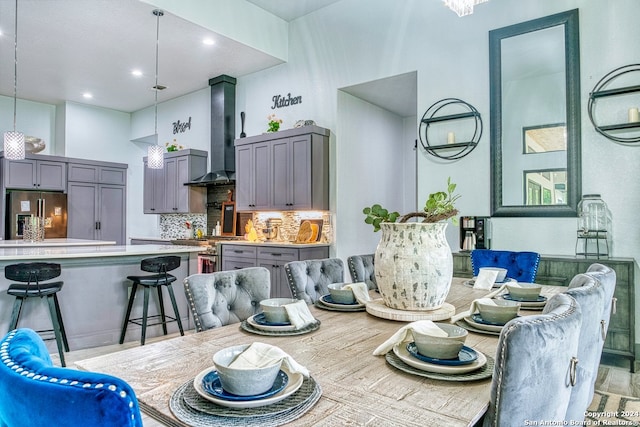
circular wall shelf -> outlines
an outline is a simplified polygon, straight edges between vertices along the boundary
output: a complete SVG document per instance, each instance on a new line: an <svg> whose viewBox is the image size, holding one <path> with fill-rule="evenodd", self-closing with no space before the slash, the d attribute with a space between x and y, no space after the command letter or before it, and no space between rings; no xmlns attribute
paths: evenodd
<svg viewBox="0 0 640 427"><path fill-rule="evenodd" d="M623 76L627 76L630 73L638 73L637 78L640 83L640 64L631 64L616 69L605 75L595 86L589 96L588 107L588 112L589 118L596 131L608 139L622 143L635 143L640 142L640 121L631 121L623 123L604 125L598 124L596 118L596 109L597 101L603 98L625 95L640 92L640 84L609 89L604 89L609 86L613 86L613 82ZM615 134L616 130L617 132L626 131L637 132L637 135L627 136L620 136Z"/></svg>
<svg viewBox="0 0 640 427"><path fill-rule="evenodd" d="M481 116L477 109L470 104L457 98L445 98L433 104L427 109L422 118L419 127L419 133L420 143L426 152L436 157L447 160L453 160L461 158L470 153L477 145L481 137L483 128ZM434 144L430 143L429 138L429 132L430 128L433 124L447 121L462 120L470 120L471 118L474 122L475 127L472 136L469 141Z"/></svg>

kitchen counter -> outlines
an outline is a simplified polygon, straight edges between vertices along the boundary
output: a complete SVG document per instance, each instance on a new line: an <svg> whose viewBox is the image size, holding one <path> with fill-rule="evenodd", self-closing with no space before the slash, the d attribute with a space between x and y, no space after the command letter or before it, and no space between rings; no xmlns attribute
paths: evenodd
<svg viewBox="0 0 640 427"><path fill-rule="evenodd" d="M87 246L100 246L115 245L116 241L87 240L83 239L61 238L54 238L50 239L46 239L42 241L9 240L0 240L0 248L23 248L46 247L64 247Z"/></svg>
<svg viewBox="0 0 640 427"><path fill-rule="evenodd" d="M265 246L276 247L286 247L305 248L322 247L326 247L331 246L331 243L324 242L308 243L297 243L289 241L259 241L253 242L245 240L233 240L231 241L221 241L222 244L243 245Z"/></svg>
<svg viewBox="0 0 640 427"><path fill-rule="evenodd" d="M184 253L188 254L192 252L198 253L199 248L191 246L180 246L168 244L169 245L118 245L68 246L55 245L42 247L38 246L30 247L26 246L0 247L0 265L8 261L13 262L19 261L65 259L92 258L135 256L156 256L165 255L169 253Z"/></svg>

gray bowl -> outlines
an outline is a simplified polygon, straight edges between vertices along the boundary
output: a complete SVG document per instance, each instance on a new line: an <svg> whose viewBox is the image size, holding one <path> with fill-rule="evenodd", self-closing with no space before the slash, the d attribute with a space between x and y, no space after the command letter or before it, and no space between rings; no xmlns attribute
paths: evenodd
<svg viewBox="0 0 640 427"><path fill-rule="evenodd" d="M419 353L427 357L441 359L452 359L457 358L460 351L465 342L468 333L466 329L451 324L441 323L434 323L441 329L447 333L448 337L439 337L423 334L413 331L413 335L415 344Z"/></svg>
<svg viewBox="0 0 640 427"><path fill-rule="evenodd" d="M241 396L250 396L260 394L269 390L273 385L281 366L281 361L267 367L251 369L239 369L229 368L229 366L236 358L241 353L250 345L246 344L226 348L219 351L214 354L213 359L214 364L219 376L222 387L226 392Z"/></svg>
<svg viewBox="0 0 640 427"><path fill-rule="evenodd" d="M285 309L283 306L287 304L294 303L298 301L297 299L287 298L272 298L270 299L262 300L260 304L262 311L267 322L274 323L288 323L289 319Z"/></svg>
<svg viewBox="0 0 640 427"><path fill-rule="evenodd" d="M483 320L500 325L504 325L510 320L516 317L521 304L518 302L506 300L497 300L493 300L496 305L483 304L479 302L475 303Z"/></svg>
<svg viewBox="0 0 640 427"><path fill-rule="evenodd" d="M348 284L344 283L334 283L329 285L328 286L329 292L331 296L332 301L339 304L353 304L357 301L351 289L344 289L342 288Z"/></svg>
<svg viewBox="0 0 640 427"><path fill-rule="evenodd" d="M506 277L508 270L504 268L494 267L482 267L478 270L481 271L497 271L496 282L504 282L506 279Z"/></svg>
<svg viewBox="0 0 640 427"><path fill-rule="evenodd" d="M514 299L525 301L536 301L540 295L541 290L542 286L534 283L522 283L520 282L516 285L506 285L509 292L510 296Z"/></svg>

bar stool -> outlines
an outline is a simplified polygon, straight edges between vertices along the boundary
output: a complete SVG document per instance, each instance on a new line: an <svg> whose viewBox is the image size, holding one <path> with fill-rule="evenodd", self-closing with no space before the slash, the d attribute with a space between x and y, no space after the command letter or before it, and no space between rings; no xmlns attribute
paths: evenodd
<svg viewBox="0 0 640 427"><path fill-rule="evenodd" d="M176 321L182 336L184 334L179 312L172 287L172 282L176 281L176 277L167 273L179 267L181 262L180 257L176 256L166 256L162 257L149 258L141 260L141 270L157 274L138 276L130 276L126 277L133 282L119 342L121 345L124 341L128 324L133 323L142 326L141 339L141 345L145 345L146 330L147 326L162 324L164 335L168 335L166 323ZM144 287L144 295L143 316L139 318L130 319L133 304L138 286ZM157 289L160 311L159 315L148 316L149 294L151 286ZM164 305L162 293L162 286L166 286L170 297L174 312L175 317L166 315ZM158 318L162 319L155 323L147 324L148 319L156 319Z"/></svg>
<svg viewBox="0 0 640 427"><path fill-rule="evenodd" d="M64 281L42 282L61 276L61 264L37 262L9 265L5 267L5 278L19 283L10 284L7 290L7 294L15 297L9 327L9 331L16 329L24 302L27 298L36 297L46 297L48 304L53 329L36 331L37 333L54 332L60 358L61 366L65 367L64 351L69 351L69 347L58 300L57 294L62 288Z"/></svg>

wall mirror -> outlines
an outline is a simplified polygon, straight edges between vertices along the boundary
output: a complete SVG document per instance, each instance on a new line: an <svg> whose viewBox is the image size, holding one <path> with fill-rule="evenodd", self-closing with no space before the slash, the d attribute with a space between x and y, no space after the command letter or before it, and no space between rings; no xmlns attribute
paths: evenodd
<svg viewBox="0 0 640 427"><path fill-rule="evenodd" d="M580 74L578 9L561 13L490 31L489 36L490 71L490 131L492 216L576 216L578 202L581 192L580 133Z"/></svg>

